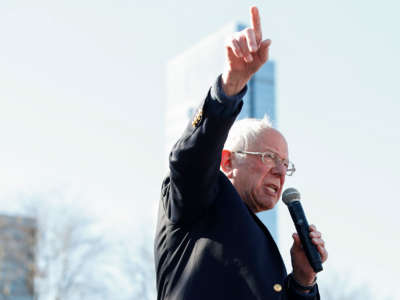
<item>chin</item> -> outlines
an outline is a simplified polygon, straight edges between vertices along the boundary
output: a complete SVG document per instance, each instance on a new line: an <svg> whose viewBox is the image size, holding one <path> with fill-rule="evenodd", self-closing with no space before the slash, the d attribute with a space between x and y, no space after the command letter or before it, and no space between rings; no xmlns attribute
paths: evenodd
<svg viewBox="0 0 400 300"><path fill-rule="evenodd" d="M268 209L273 209L278 202L279 198L277 197L278 198L271 199L269 202Z"/></svg>
<svg viewBox="0 0 400 300"><path fill-rule="evenodd" d="M274 208L277 203L277 200L273 199L274 200L268 199L267 201L263 201L260 206L260 208L258 212L269 210Z"/></svg>
<svg viewBox="0 0 400 300"><path fill-rule="evenodd" d="M265 207L264 210L269 210L274 208L276 204L277 203L272 203L274 204L270 204L270 205Z"/></svg>

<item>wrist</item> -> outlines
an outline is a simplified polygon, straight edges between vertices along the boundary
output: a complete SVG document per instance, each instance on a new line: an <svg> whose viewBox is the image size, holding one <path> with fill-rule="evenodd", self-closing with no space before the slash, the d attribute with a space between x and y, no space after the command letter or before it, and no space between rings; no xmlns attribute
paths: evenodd
<svg viewBox="0 0 400 300"><path fill-rule="evenodd" d="M316 280L316 273L314 273L308 274L310 273L296 272L294 269L291 274L294 279L300 284L305 286L309 286L315 284Z"/></svg>
<svg viewBox="0 0 400 300"><path fill-rule="evenodd" d="M222 74L221 78L222 88L224 92L227 96L232 96L237 94L243 90L250 78L243 78L243 75L235 75L233 72L227 71Z"/></svg>
<svg viewBox="0 0 400 300"><path fill-rule="evenodd" d="M289 285L293 286L296 290L298 290L302 292L308 292L312 290L316 284L317 277L315 275L312 280L303 281L299 281L292 272L291 274L288 275L289 279Z"/></svg>

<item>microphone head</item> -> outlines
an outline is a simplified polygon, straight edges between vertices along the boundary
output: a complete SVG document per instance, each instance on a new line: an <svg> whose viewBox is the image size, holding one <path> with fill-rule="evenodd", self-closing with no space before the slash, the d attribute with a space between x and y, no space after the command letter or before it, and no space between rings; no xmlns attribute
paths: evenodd
<svg viewBox="0 0 400 300"><path fill-rule="evenodd" d="M300 201L301 197L300 198L300 193L294 188L288 188L283 192L282 197L282 201L287 205L288 205L293 202L298 201Z"/></svg>

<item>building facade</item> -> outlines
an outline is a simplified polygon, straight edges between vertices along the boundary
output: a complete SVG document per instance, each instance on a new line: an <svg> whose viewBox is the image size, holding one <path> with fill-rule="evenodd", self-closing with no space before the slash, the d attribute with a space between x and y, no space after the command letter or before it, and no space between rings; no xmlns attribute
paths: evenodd
<svg viewBox="0 0 400 300"><path fill-rule="evenodd" d="M1 215L0 218L0 300L34 300L34 280L35 262L34 255L36 228L35 221L30 218L17 217Z"/></svg>
<svg viewBox="0 0 400 300"><path fill-rule="evenodd" d="M210 87L224 68L225 56L225 47L224 45L226 37L246 27L238 23L231 23L220 30L201 41L196 45L169 61L167 67L167 78L166 82L167 90L166 115L165 119L166 137L166 153L165 157L167 157L173 145L182 133L187 123L191 120L194 113L201 100L205 97ZM273 62L269 61L254 75L248 85L249 88L244 100L244 105L237 119L248 118L263 118L266 114L276 128L276 116L275 85L274 81L275 75L275 66ZM264 212L258 214L260 218L270 231L275 240L277 241L277 213L275 209L270 211Z"/></svg>

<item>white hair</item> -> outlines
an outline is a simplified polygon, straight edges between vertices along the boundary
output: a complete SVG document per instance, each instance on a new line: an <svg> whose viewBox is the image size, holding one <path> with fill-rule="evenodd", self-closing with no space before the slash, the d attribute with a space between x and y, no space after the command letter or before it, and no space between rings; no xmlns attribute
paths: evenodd
<svg viewBox="0 0 400 300"><path fill-rule="evenodd" d="M266 129L272 128L272 125L267 115L265 115L263 119L259 119L249 118L240 120L235 122L231 128L224 146L224 149L231 151L236 151L241 150L245 151L248 150L249 146L256 141L260 133Z"/></svg>

